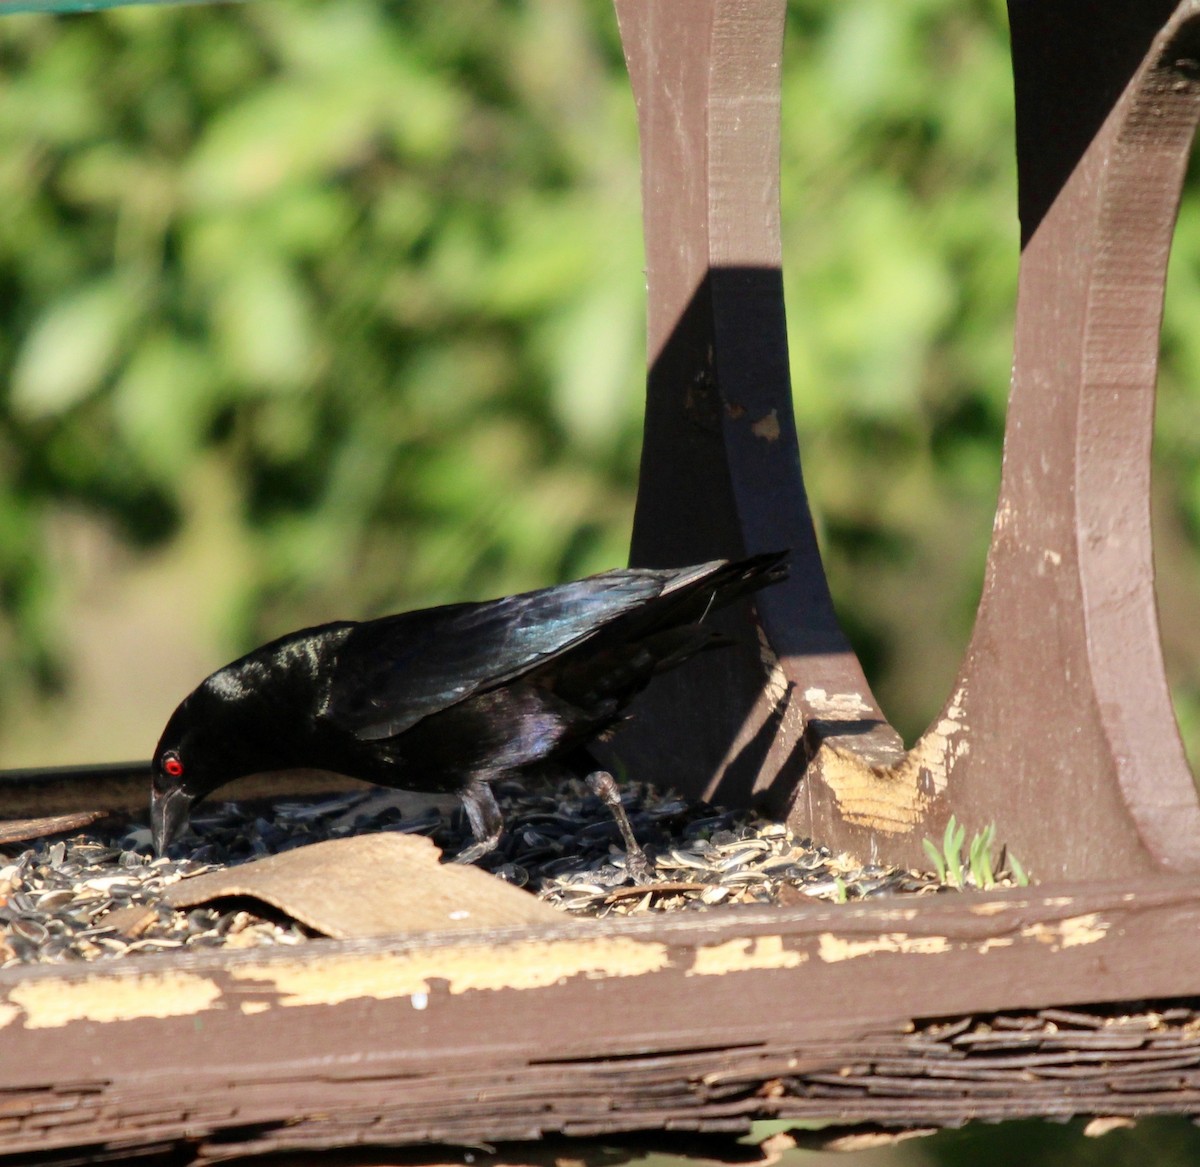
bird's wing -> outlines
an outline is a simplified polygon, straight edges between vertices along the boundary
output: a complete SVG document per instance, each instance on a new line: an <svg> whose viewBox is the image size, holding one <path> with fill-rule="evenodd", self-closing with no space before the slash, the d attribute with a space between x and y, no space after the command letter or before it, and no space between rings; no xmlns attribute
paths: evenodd
<svg viewBox="0 0 1200 1167"><path fill-rule="evenodd" d="M397 615L356 625L341 648L324 716L363 739L376 740L398 735L419 721L478 692L513 679L564 652L612 622L658 596L678 578L680 572L629 569L604 573L587 579L493 601L446 606Z"/></svg>

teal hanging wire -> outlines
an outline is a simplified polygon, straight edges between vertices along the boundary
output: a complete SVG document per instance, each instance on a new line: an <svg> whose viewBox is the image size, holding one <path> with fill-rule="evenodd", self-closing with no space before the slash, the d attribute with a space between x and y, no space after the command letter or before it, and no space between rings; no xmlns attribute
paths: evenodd
<svg viewBox="0 0 1200 1167"><path fill-rule="evenodd" d="M0 17L8 14L38 12L45 13L71 13L93 11L122 7L169 4L175 6L183 4L224 3L229 0L0 0Z"/></svg>

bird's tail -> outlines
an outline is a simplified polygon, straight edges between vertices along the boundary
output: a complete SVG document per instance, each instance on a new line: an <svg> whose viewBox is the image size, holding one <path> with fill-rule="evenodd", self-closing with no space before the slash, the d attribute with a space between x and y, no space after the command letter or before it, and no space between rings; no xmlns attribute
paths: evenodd
<svg viewBox="0 0 1200 1167"><path fill-rule="evenodd" d="M787 552L770 552L734 561L716 561L681 569L665 583L659 596L648 604L636 618L642 629L632 637L654 661L653 674L669 671L701 651L730 645L735 642L706 623L712 613L761 588L781 581L787 577Z"/></svg>
<svg viewBox="0 0 1200 1167"><path fill-rule="evenodd" d="M658 579L661 590L600 630L588 642L588 651L574 660L569 683L564 672L559 688L562 693L574 692L585 708L613 700L614 712L649 683L652 677L675 668L700 652L734 643L706 622L711 614L744 596L787 577L786 552L772 552L734 561L718 561L677 569L640 569L640 574Z"/></svg>
<svg viewBox="0 0 1200 1167"><path fill-rule="evenodd" d="M762 588L783 581L788 575L787 550L760 554L733 561L719 560L680 570L663 588L660 599L676 618L683 621L702 622L710 613Z"/></svg>

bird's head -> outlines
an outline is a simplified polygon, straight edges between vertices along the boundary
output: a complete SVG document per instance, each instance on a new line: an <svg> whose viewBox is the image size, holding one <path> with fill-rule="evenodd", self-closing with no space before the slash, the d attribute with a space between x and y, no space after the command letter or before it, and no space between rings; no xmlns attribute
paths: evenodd
<svg viewBox="0 0 1200 1167"><path fill-rule="evenodd" d="M214 757L208 739L212 735L205 732L205 721L195 707L204 702L197 700L199 689L182 702L168 721L153 755L150 812L154 849L161 856L171 841L186 828L192 806L221 785L235 777L221 763L219 751Z"/></svg>
<svg viewBox="0 0 1200 1167"><path fill-rule="evenodd" d="M182 702L169 719L153 755L150 812L154 849L159 855L186 828L192 807L218 788L241 776L272 768L264 760L247 704L222 687L222 673L211 676Z"/></svg>
<svg viewBox="0 0 1200 1167"><path fill-rule="evenodd" d="M155 850L160 854L186 826L192 805L227 783L240 777L310 765L314 758L310 723L315 705L324 700L320 673L329 668L329 657L354 626L347 622L294 632L260 647L211 674L176 708L161 736L152 761L151 822Z"/></svg>

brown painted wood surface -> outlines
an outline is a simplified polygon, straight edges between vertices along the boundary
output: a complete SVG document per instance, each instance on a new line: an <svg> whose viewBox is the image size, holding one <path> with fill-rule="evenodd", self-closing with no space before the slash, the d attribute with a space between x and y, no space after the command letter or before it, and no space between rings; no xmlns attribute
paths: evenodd
<svg viewBox="0 0 1200 1167"><path fill-rule="evenodd" d="M995 819L1002 836L1044 876L1099 877L1153 869L1194 870L1200 865L1200 805L1177 732L1162 663L1155 599L1149 504L1150 455L1159 330L1171 235L1200 106L1200 9L1193 3L1106 3L1015 4L1012 9L1024 247L1018 296L1016 355L1000 498L984 593L972 640L954 692L932 736L949 770L942 806L970 820Z"/></svg>
<svg viewBox="0 0 1200 1167"><path fill-rule="evenodd" d="M634 563L670 563L781 546L794 547L792 584L763 595L735 626L745 650L657 684L615 749L634 769L731 802L763 795L802 832L860 853L908 863L920 861L922 837L939 834L951 813L974 831L988 823L1042 879L1200 869L1200 806L1177 733L1163 668L1155 604L1149 504L1150 446L1162 296L1178 201L1200 107L1200 10L1194 1L1012 3L1022 255L1013 380L1001 490L983 597L960 673L939 717L907 755L880 710L834 616L813 535L790 402L778 220L779 64L783 0L674 4L669 0L615 0L641 128L649 303L649 367L644 451L632 548Z"/></svg>
<svg viewBox="0 0 1200 1167"><path fill-rule="evenodd" d="M665 0L615 0L640 129L648 291L648 377L643 449L630 561L640 565L669 565L790 547L792 576L731 616L723 626L742 646L689 664L687 674L660 677L635 707L635 717L617 736L613 748L633 772L733 805L770 791L781 806L794 791L815 740L852 736L855 748L882 764L902 757L902 742L883 716L833 613L802 478L791 398L782 286L779 218L780 69L785 9L784 0L701 0L683 5Z"/></svg>
<svg viewBox="0 0 1200 1167"><path fill-rule="evenodd" d="M882 854L913 858L920 832L903 836L915 822L934 835L951 812L974 830L988 821L1038 877L1090 878L1200 867L1200 805L1176 727L1163 667L1155 602L1149 495L1152 420L1163 291L1178 202L1200 109L1200 7L1193 3L1012 3L1022 245L1016 347L1000 496L981 606L959 677L940 717L900 766L884 770L832 749L815 759L792 816L815 834L854 847L877 846Z"/></svg>
<svg viewBox="0 0 1200 1167"><path fill-rule="evenodd" d="M87 764L0 771L0 822L92 812L129 812L144 816L148 813L151 767L149 760L137 762ZM316 770L296 770L239 779L224 787L221 794L230 801L243 801L285 795L294 797L369 788L369 784L344 776Z"/></svg>
<svg viewBox="0 0 1200 1167"><path fill-rule="evenodd" d="M0 1148L3 1152L184 1142L203 1155L307 1146L511 1139L645 1129L740 1130L754 1117L800 1116L924 1125L982 1116L1200 1112L1200 1037L1188 1011L1200 962L1200 880L1156 878L1150 881L769 911L716 910L707 914L374 941L310 943L307 948L128 959L110 964L0 971ZM1093 1028L1004 1051L977 1034L975 1056L937 1020L1138 1000L1132 1012L1148 1013L1144 998L1163 998L1159 1016L1109 1031L1107 1047Z"/></svg>

